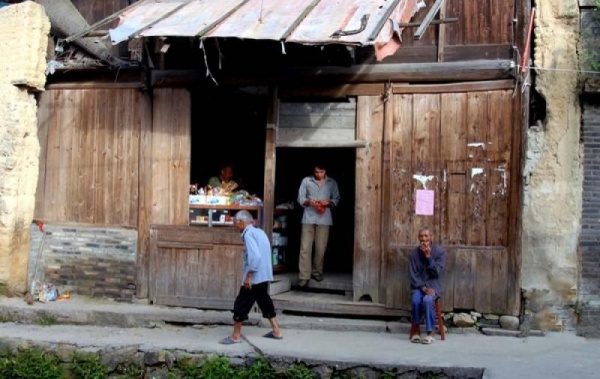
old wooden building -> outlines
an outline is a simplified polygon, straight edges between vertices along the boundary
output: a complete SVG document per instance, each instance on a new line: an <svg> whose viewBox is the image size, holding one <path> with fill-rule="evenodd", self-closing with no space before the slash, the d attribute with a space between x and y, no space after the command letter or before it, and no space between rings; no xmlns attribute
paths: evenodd
<svg viewBox="0 0 600 379"><path fill-rule="evenodd" d="M338 2L300 1L293 10L275 1L184 2L155 0L135 3L121 14L121 25L111 25L111 40L129 45L128 54L139 63L129 66L56 71L39 100L42 161L35 217L48 223L68 223L80 226L122 228L137 231L135 295L158 304L229 309L241 281L241 241L233 228L197 226L190 222L189 184L204 181L224 163L233 163L247 188L264 200L260 212L264 229L272 236L274 221L285 212L289 226L288 245L279 275L291 278L292 290L275 295L276 305L281 310L385 316L404 314L410 308L406 256L416 243L417 229L426 225L433 229L436 241L448 247L443 308L513 315L520 313L520 252L518 248L522 127L527 120L527 92L518 87L520 72L515 68L524 54L529 7L525 2L443 0L420 2L415 0ZM328 163L328 173L339 182L343 201L336 210L326 261L325 282L312 284L315 292L294 292L296 248L300 210L280 206L294 202L301 178L311 173L314 158ZM128 2L124 1L108 12L74 2L90 24L106 20L76 37L99 33ZM388 29L390 37L378 46L376 36Z"/></svg>

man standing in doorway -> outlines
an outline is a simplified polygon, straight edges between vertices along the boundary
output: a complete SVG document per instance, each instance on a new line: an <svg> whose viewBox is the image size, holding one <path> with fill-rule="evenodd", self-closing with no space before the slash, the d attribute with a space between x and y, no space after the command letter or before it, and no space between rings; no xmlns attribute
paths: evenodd
<svg viewBox="0 0 600 379"><path fill-rule="evenodd" d="M311 277L318 282L323 281L323 270L324 256L327 246L330 227L333 223L331 209L339 204L340 196L337 182L332 178L326 175L326 169L324 165L318 163L314 168L313 176L308 176L303 179L299 188L297 201L304 209L302 220L301 240L299 262L299 287L306 287ZM312 258L313 242L315 246L314 260Z"/></svg>

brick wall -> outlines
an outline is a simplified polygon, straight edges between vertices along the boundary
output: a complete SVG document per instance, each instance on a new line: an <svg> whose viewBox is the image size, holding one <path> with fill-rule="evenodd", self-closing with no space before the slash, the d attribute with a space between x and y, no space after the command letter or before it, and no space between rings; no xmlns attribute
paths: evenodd
<svg viewBox="0 0 600 379"><path fill-rule="evenodd" d="M60 293L67 291L77 294L95 297L109 298L120 301L131 301L135 293L135 269L137 245L137 231L128 229L55 225L43 225L44 233L33 223L30 229L31 238L28 277L30 283L35 280L56 285Z"/></svg>
<svg viewBox="0 0 600 379"><path fill-rule="evenodd" d="M600 99L591 99L583 103L583 128L582 132L584 173L582 215L581 223L582 227L579 246L580 260L580 271L578 301L579 305L579 322L577 328L578 334L588 337L600 337Z"/></svg>

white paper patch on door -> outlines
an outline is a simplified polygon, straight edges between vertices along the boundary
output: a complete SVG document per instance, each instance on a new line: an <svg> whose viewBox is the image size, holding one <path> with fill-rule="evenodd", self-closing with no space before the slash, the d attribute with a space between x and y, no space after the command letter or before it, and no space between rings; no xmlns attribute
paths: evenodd
<svg viewBox="0 0 600 379"><path fill-rule="evenodd" d="M434 214L434 190L416 190L416 198L415 211L416 215L427 215L429 216Z"/></svg>

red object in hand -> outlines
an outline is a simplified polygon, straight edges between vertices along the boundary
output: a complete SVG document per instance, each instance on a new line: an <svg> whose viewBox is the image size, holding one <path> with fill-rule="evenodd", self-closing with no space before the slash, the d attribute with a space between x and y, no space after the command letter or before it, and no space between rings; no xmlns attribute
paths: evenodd
<svg viewBox="0 0 600 379"><path fill-rule="evenodd" d="M320 202L316 204L315 207L318 213L323 214L325 213L326 207Z"/></svg>

